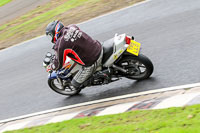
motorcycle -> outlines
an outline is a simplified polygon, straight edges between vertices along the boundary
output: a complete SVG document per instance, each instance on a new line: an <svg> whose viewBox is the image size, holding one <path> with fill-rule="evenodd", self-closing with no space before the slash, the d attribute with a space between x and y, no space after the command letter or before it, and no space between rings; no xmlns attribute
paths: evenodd
<svg viewBox="0 0 200 133"><path fill-rule="evenodd" d="M75 75L82 66L78 64L72 60L68 57L66 57L66 60L63 66L60 70L50 72L48 78L48 84L51 89L60 94L64 95L68 95L70 96L78 94L82 89L86 87L107 84L116 81L124 77L135 80L143 80L149 78L153 72L154 67L150 59L144 55L140 53L141 45L140 43L135 41L133 36L128 36L125 34L117 35L116 33L114 37L102 43L103 49L103 53L102 66L98 67L92 76L86 81L77 89L73 89L72 84L71 86L71 81ZM46 68L49 64L53 62L54 55L52 53L48 52L45 57L42 65ZM110 76L105 76L106 73Z"/></svg>

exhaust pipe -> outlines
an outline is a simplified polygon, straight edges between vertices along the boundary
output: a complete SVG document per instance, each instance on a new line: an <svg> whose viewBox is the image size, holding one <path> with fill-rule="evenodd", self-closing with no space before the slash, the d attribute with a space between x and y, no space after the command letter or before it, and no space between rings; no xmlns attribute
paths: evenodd
<svg viewBox="0 0 200 133"><path fill-rule="evenodd" d="M112 67L125 73L127 73L127 70L126 70L121 67L114 65L112 65Z"/></svg>

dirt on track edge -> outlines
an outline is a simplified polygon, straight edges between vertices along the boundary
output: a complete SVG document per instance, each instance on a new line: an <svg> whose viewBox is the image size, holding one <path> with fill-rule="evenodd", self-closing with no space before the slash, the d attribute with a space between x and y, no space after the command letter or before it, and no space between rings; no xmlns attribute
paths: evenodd
<svg viewBox="0 0 200 133"><path fill-rule="evenodd" d="M81 22L86 21L93 18L110 12L115 11L122 8L133 5L134 4L145 0L98 0L100 1L88 3L77 7L70 10L64 13L58 15L53 18L53 19L57 19L62 21L64 24L65 25L72 24L76 24ZM30 32L20 34L20 33L13 36L5 40L0 40L0 49L4 49L22 42L36 37L39 36L44 35L46 26L50 21L46 21L48 22L43 23L38 27Z"/></svg>

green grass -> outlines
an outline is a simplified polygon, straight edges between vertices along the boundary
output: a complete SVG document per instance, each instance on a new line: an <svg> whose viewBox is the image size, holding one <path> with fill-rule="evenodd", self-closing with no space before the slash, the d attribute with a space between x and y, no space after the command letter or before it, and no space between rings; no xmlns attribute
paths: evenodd
<svg viewBox="0 0 200 133"><path fill-rule="evenodd" d="M0 50L33 38L45 34L45 29L48 23L54 20L60 20L65 24L63 25L76 24L82 22L100 15L116 10L120 9L124 7L132 5L139 2L144 1L142 0L127 0L125 3L124 0L52 0L49 2L39 6L33 10L29 11L25 15L17 17L10 21L2 24L0 26Z"/></svg>
<svg viewBox="0 0 200 133"><path fill-rule="evenodd" d="M14 131L6 132L9 133L136 133L174 133L196 133L200 132L200 105L195 105L191 106L177 108L171 108L159 110L150 110L132 111L120 114L103 116L97 117L93 117L74 119L66 121L53 124L47 124L47 125L30 128Z"/></svg>
<svg viewBox="0 0 200 133"><path fill-rule="evenodd" d="M14 24L16 22L13 22L0 26L0 31L4 31L3 32L4 35L0 36L0 40L3 40L10 37L15 35L16 34L25 34L25 33L35 29L36 28L40 26L40 24L47 24L51 21L57 18L54 17L65 12L71 9L84 4L91 1L93 2L95 0L68 0L68 1L57 7L52 9L37 16L32 18L32 19L24 21L23 23L23 18L24 19L28 18L28 17L37 12L40 12L40 10L45 10L45 8L48 8L48 5L47 5L44 7L39 8L39 9L32 12L28 14L21 17L19 21L21 21L22 23L19 24L15 26L10 27L10 25Z"/></svg>
<svg viewBox="0 0 200 133"><path fill-rule="evenodd" d="M12 1L13 0L0 0L0 7Z"/></svg>

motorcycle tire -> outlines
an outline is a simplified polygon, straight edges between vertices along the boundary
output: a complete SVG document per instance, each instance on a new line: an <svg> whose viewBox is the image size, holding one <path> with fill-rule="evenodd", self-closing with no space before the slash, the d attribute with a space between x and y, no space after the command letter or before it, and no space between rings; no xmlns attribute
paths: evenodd
<svg viewBox="0 0 200 133"><path fill-rule="evenodd" d="M129 55L123 56L117 63L117 65L121 67L126 70L127 70L127 73L123 73L123 75L127 78L137 80L143 80L149 78L153 72L154 68L154 67L150 59L144 55L140 54L139 56ZM139 69L141 68L145 69L142 71Z"/></svg>
<svg viewBox="0 0 200 133"><path fill-rule="evenodd" d="M60 85L56 85L55 82L57 82L57 79L48 79L48 84L51 89L56 92L63 95L71 96L79 94L82 89L80 88L81 89L72 90L68 87L67 87L64 89L57 87ZM67 89L70 90L72 91L66 91Z"/></svg>

